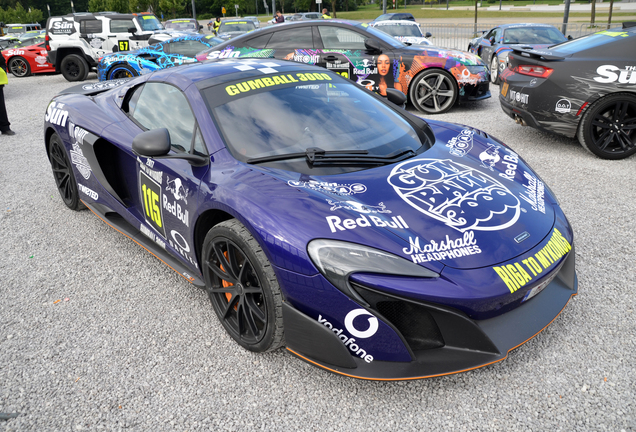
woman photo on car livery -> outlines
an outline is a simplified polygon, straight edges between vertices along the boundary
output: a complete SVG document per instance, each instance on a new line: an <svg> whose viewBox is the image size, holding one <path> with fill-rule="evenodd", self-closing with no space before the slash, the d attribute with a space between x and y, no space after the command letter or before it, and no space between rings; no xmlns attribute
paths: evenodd
<svg viewBox="0 0 636 432"><path fill-rule="evenodd" d="M394 86L392 70L390 58L385 54L381 54L378 58L376 63L379 76L378 93L383 96L387 96L386 92L387 88L393 88Z"/></svg>

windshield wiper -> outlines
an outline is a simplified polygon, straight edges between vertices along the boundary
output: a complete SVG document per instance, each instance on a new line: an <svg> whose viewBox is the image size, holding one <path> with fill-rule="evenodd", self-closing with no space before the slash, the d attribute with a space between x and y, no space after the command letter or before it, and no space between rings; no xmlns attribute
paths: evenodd
<svg viewBox="0 0 636 432"><path fill-rule="evenodd" d="M245 162L249 164L286 160L304 157L311 166L327 165L332 166L356 166L383 165L393 163L407 158L412 156L416 153L411 150L400 151L386 156L378 156L368 155L368 150L358 150L326 151L316 147L312 147L301 153L292 153L281 155L275 155L249 159Z"/></svg>

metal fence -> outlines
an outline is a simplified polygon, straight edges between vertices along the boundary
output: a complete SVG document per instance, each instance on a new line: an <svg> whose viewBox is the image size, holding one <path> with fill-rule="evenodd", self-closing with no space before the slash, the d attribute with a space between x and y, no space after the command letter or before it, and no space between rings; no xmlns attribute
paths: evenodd
<svg viewBox="0 0 636 432"><path fill-rule="evenodd" d="M467 50L471 39L482 35L482 31L487 31L501 24L485 23L457 24L433 23L422 22L420 25L423 33L429 32L433 35L428 39L436 46L452 49ZM561 31L565 30L564 35L576 38L581 36L610 28L607 23L600 23L598 22L594 24L588 23L579 23L557 24L554 26ZM611 26L616 26L616 23Z"/></svg>

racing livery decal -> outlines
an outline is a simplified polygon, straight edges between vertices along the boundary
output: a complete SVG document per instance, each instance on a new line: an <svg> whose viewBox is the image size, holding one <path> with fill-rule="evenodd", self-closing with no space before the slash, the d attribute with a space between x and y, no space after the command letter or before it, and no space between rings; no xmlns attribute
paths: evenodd
<svg viewBox="0 0 636 432"><path fill-rule="evenodd" d="M140 164L139 178L141 205L146 222L165 238L165 232L164 221L161 203L163 194L161 188L162 178L162 173L151 169L144 165Z"/></svg>

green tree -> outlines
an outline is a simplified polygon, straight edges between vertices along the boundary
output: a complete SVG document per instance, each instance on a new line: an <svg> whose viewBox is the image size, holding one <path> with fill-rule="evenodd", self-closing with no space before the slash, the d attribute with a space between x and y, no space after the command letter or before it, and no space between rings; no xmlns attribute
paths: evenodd
<svg viewBox="0 0 636 432"><path fill-rule="evenodd" d="M171 14L173 19L177 17L177 13L181 13L185 8L185 0L160 0L159 5L162 11L166 12Z"/></svg>

